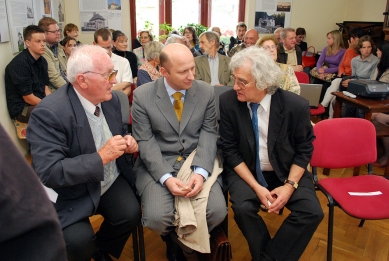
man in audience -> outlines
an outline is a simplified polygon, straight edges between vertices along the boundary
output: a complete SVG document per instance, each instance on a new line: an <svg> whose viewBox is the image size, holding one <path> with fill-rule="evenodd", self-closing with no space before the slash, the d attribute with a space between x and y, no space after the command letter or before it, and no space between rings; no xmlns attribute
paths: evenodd
<svg viewBox="0 0 389 261"><path fill-rule="evenodd" d="M206 31L201 34L199 39L200 43L199 47L204 55L195 58L195 79L204 81L208 83L213 86L221 85L228 86L233 86L234 82L231 76L232 76L229 66L230 58L219 54L217 51L219 44L219 37L217 33L210 31Z"/></svg>
<svg viewBox="0 0 389 261"><path fill-rule="evenodd" d="M307 170L307 166L312 156L314 135L310 119L310 110L308 102L299 96L287 91L278 88L279 78L283 74L281 70L264 49L253 47L237 53L231 60L230 66L236 79L234 89L222 94L220 98L220 128L221 148L224 158L224 170L235 220L248 242L253 261L282 260L299 260L317 227L323 218L323 212L315 192L311 174ZM267 208L269 213L278 213L285 205L291 212L272 239L265 223L258 213L261 204Z"/></svg>
<svg viewBox="0 0 389 261"><path fill-rule="evenodd" d="M279 45L277 57L277 62L290 65L293 69L295 71L301 72L303 71L302 60L302 52L298 45L296 45L296 34L294 29L292 28L286 28L281 31L281 32L280 36L282 40L282 41Z"/></svg>
<svg viewBox="0 0 389 261"><path fill-rule="evenodd" d="M23 34L24 41L27 48L17 55L13 59L7 66L5 70L5 84L7 105L9 114L11 118L24 123L28 122L31 112L42 99L51 93L48 87L49 79L47 68L47 62L42 56L45 51L45 32L41 27L34 25L30 25L25 28Z"/></svg>
<svg viewBox="0 0 389 261"><path fill-rule="evenodd" d="M229 56L231 57L236 53L242 50L251 46L255 45L259 38L258 33L255 29L251 29L247 31L244 36L244 42L236 46L231 50L230 49Z"/></svg>
<svg viewBox="0 0 389 261"><path fill-rule="evenodd" d="M31 167L15 145L2 126L0 125L0 158L1 171L0 172L0 232L0 260L4 260L21 261L25 260L34 261L66 261L65 245L57 215L42 186Z"/></svg>
<svg viewBox="0 0 389 261"><path fill-rule="evenodd" d="M94 36L94 42L93 44L101 47L105 49L110 57L112 62L114 65L114 69L117 70L116 81L117 82L113 87L114 90L120 90L124 92L128 96L131 92L131 84L133 81L132 73L129 62L126 58L117 55L112 52L112 35L110 31L106 28L102 28L95 31Z"/></svg>
<svg viewBox="0 0 389 261"><path fill-rule="evenodd" d="M217 52L222 55L226 55L225 50L225 46L224 42L221 41L221 31L219 27L212 27L211 30L212 31L217 33L219 37L219 46Z"/></svg>
<svg viewBox="0 0 389 261"><path fill-rule="evenodd" d="M274 32L274 36L275 36L279 44L280 43L282 42L281 36L280 38L281 31L285 28L281 27L278 27Z"/></svg>
<svg viewBox="0 0 389 261"><path fill-rule="evenodd" d="M165 43L165 46L170 44L173 43L177 43L182 44L188 47L190 50L194 58L195 57L203 55L193 47L191 45L189 41L186 37L175 34L171 34L168 38Z"/></svg>
<svg viewBox="0 0 389 261"><path fill-rule="evenodd" d="M45 30L46 42L45 52L44 52L43 56L46 60L48 64L49 84L49 88L52 93L59 88L67 83L66 70L66 56L60 44L60 31L56 20L50 17L43 17L39 22L38 26L42 27Z"/></svg>
<svg viewBox="0 0 389 261"><path fill-rule="evenodd" d="M232 36L231 35L230 42L228 50L231 51L233 47L234 47L242 43L243 43L245 32L246 34L247 29L247 25L243 22L239 22L236 27L236 38Z"/></svg>
<svg viewBox="0 0 389 261"><path fill-rule="evenodd" d="M160 70L162 77L135 90L133 108L133 129L134 137L138 141L140 156L137 160L134 169L136 176L136 186L141 199L143 215L142 223L161 236L167 246L166 254L169 261L175 260L180 261L187 260L177 242L177 234L182 234L186 227L180 224L187 221L181 214L189 214L188 211L181 211L175 207L175 203L190 199L191 204L199 204L201 210L195 211L197 227L188 237L180 237L180 242L193 249L200 251L197 247L207 243L209 251L209 231L222 222L226 215L226 209L225 200L219 183L216 179L218 175L214 170L219 168L216 158L216 150L217 130L214 89L208 84L201 81L194 80L195 63L192 55L188 48L180 44L173 43L165 46L160 55ZM176 211L181 219L175 220ZM185 180L179 179L185 173ZM185 238L195 240L189 243ZM194 149L196 152L193 158Z"/></svg>
<svg viewBox="0 0 389 261"><path fill-rule="evenodd" d="M55 205L66 244L68 260L89 260L93 257L95 261L112 260L110 255L118 258L133 229L140 221L140 207L132 188L135 179L132 170L132 164L128 154L136 152L138 148L137 142L127 133L127 129L123 126L119 99L112 91L112 85L116 83L114 65L104 49L91 45L85 45L74 49L67 63L69 83L44 99L34 110L31 116L27 132L27 139L30 145L33 167L44 185L55 190L58 195ZM100 214L105 218L99 230L95 235L88 218L96 213Z"/></svg>

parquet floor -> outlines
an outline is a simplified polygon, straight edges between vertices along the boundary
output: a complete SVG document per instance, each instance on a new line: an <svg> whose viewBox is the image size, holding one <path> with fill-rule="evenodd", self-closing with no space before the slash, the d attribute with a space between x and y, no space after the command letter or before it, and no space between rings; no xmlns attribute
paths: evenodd
<svg viewBox="0 0 389 261"><path fill-rule="evenodd" d="M361 261L389 261L389 220L366 221L362 228L358 228L359 220L350 217L341 210L336 208L334 222L333 260L336 261L356 260ZM326 260L327 235L328 213L327 200L322 193L318 191L317 193L323 209L326 214L306 249L300 260L303 261L319 261ZM251 256L245 239L234 221L232 209L229 207L229 237L232 247L233 261L251 261ZM155 261L166 260L165 253L165 245L159 236L144 227L144 232L147 261ZM273 236L289 212L286 208L282 216L260 212L264 219L270 232ZM132 241L131 237L125 247L119 261L133 261ZM330 177L337 177L352 176L352 169L341 169L337 170L331 170ZM92 219L92 224L96 228L100 225L102 218L95 215ZM200 260L194 255L189 255L187 260L191 261ZM382 174L384 169L374 168L375 174ZM367 169L361 166L361 174L367 173ZM326 178L326 176L322 175L320 169L319 178Z"/></svg>

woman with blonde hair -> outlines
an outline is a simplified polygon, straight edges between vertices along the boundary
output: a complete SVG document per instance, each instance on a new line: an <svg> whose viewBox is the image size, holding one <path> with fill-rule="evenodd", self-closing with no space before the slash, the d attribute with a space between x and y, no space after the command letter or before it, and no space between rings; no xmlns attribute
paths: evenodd
<svg viewBox="0 0 389 261"><path fill-rule="evenodd" d="M289 65L276 62L277 58L277 55L278 43L274 35L267 35L262 37L257 41L256 45L263 48L264 49L271 55L274 61L281 69L283 73L283 77L279 78L279 84L278 86L282 89L290 91L295 93L299 95L300 93L300 87L297 79L292 67Z"/></svg>
<svg viewBox="0 0 389 261"><path fill-rule="evenodd" d="M145 45L144 51L145 55L145 62L139 67L137 81L137 85L138 87L146 83L151 82L163 76L161 74L159 71L159 67L160 63L159 56L164 46L163 44L157 41L152 41Z"/></svg>

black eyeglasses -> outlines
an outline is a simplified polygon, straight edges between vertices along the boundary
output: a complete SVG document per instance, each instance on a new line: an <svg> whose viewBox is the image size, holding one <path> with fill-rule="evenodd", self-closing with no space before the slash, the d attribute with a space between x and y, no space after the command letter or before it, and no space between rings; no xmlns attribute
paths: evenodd
<svg viewBox="0 0 389 261"><path fill-rule="evenodd" d="M99 74L101 75L110 82L113 81L114 77L116 77L118 70L113 70L112 72L108 73L100 73L91 71L87 71L82 74L90 73Z"/></svg>
<svg viewBox="0 0 389 261"><path fill-rule="evenodd" d="M45 32L49 32L54 34L59 33L60 33L60 30L58 29L54 31L45 30L47 31Z"/></svg>

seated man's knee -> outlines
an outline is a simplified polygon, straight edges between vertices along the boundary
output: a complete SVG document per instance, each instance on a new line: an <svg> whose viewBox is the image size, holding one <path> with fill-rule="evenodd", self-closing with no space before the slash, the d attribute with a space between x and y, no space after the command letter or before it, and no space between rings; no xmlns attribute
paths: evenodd
<svg viewBox="0 0 389 261"><path fill-rule="evenodd" d="M77 225L72 225L64 229L63 228L63 233L66 245L67 257L69 261L73 261L90 260L95 249L95 236L92 227L88 228L86 224L81 226Z"/></svg>
<svg viewBox="0 0 389 261"><path fill-rule="evenodd" d="M155 207L154 208L150 208L144 207L143 209L143 213L142 222L143 226L147 227L154 232L160 235L165 235L169 233L170 231L174 229L173 225L174 219L174 209L168 210Z"/></svg>

